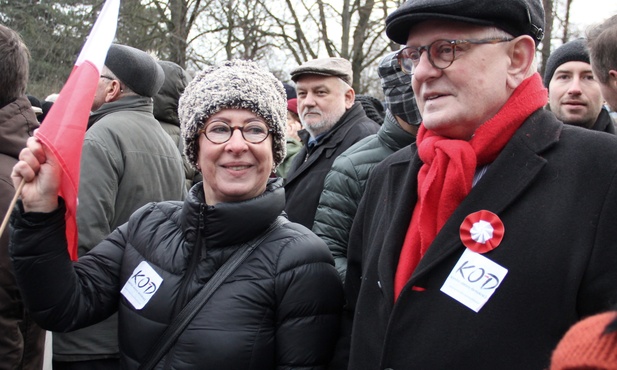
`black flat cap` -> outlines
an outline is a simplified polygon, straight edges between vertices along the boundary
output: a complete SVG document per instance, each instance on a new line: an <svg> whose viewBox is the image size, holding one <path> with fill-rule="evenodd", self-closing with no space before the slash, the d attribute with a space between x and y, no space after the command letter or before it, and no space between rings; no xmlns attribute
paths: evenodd
<svg viewBox="0 0 617 370"><path fill-rule="evenodd" d="M420 22L431 19L442 19L495 27L503 30L516 37L522 35L531 35L537 44L541 41L544 35L544 10L541 0L408 0L386 18L386 34L391 40L402 45L406 44L410 29Z"/></svg>
<svg viewBox="0 0 617 370"><path fill-rule="evenodd" d="M141 50L129 46L117 44L112 44L108 52L106 59L105 64L118 78L134 92L142 96L148 97L152 97L157 94L165 79L165 75L163 70L152 56Z"/></svg>

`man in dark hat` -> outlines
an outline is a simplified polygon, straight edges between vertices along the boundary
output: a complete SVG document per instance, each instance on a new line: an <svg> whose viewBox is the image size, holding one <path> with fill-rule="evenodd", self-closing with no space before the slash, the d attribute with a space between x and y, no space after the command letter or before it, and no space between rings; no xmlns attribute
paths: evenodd
<svg viewBox="0 0 617 370"><path fill-rule="evenodd" d="M580 38L563 44L552 53L547 60L544 77L544 83L549 92L549 106L551 111L564 123L603 132L615 134L615 127L607 110L603 108L603 99L599 82L594 76L590 62L589 52L584 39Z"/></svg>
<svg viewBox="0 0 617 370"><path fill-rule="evenodd" d="M352 327L350 351L341 350L340 360L349 355L349 369L547 369L551 352L570 325L581 318L608 309L616 300L617 262L617 162L601 158L617 158L617 137L561 123L545 106L548 95L534 64L535 48L543 38L544 12L541 0L409 0L386 18L386 33L390 39L405 46L397 56L402 69L412 75L411 82L423 121L412 150L399 150L374 168L353 224L348 245L345 333Z"/></svg>
<svg viewBox="0 0 617 370"><path fill-rule="evenodd" d="M79 255L85 254L116 228L126 222L133 212L147 203L168 200L182 200L186 192L185 177L182 160L178 149L153 115L152 97L159 91L165 77L162 69L152 57L143 51L125 45L113 44L109 50L99 81L83 146L77 217L79 232ZM65 334L54 333L53 339L54 355L53 369L116 369L120 367L117 331L117 316L113 315L109 319L90 327Z"/></svg>
<svg viewBox="0 0 617 370"><path fill-rule="evenodd" d="M313 225L314 217L324 183L324 179L336 157L361 139L378 131L379 125L369 118L359 102L355 102L355 93L352 87L353 75L351 64L348 60L341 58L323 58L308 61L293 70L290 75L296 85L298 114L304 129L299 132L304 146L295 157L288 172L285 185L286 199L286 211L291 221L299 223L310 229Z"/></svg>

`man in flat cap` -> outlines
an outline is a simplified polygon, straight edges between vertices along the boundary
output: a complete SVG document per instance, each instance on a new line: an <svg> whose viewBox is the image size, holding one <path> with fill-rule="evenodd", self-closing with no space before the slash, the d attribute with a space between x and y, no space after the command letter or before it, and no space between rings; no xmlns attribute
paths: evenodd
<svg viewBox="0 0 617 370"><path fill-rule="evenodd" d="M544 77L544 83L549 92L549 108L562 122L593 130L615 134L615 127L607 110L603 108L603 100L600 85L592 70L589 53L584 39L580 38L564 43L552 53L547 60Z"/></svg>
<svg viewBox="0 0 617 370"><path fill-rule="evenodd" d="M548 95L534 64L535 48L543 37L544 13L541 0L409 0L385 19L388 38L406 46L398 54L399 65L412 76L411 82L423 121L415 144L388 157L373 170L353 224L348 245L348 266L345 284L347 304L344 322L345 330L337 360L349 359L348 369L547 369L551 353L566 330L580 318L606 310L617 300L617 227L617 161L599 159L617 157L617 137L562 123L545 107Z"/></svg>
<svg viewBox="0 0 617 370"><path fill-rule="evenodd" d="M316 210L323 187L325 177L330 169L335 158L355 143L367 136L376 133L379 128L378 124L368 118L361 104L355 101L355 92L351 86L353 79L351 63L344 58L322 58L308 61L293 70L290 75L296 85L298 114L304 128L299 134L304 146L295 157L288 172L285 185L286 199L286 211L291 221L299 223L310 229L312 228Z"/></svg>
<svg viewBox="0 0 617 370"><path fill-rule="evenodd" d="M602 91L602 95L613 112L617 112L617 15L613 15L602 23L589 29L587 33L588 47L590 51L591 60L591 64Z"/></svg>
<svg viewBox="0 0 617 370"><path fill-rule="evenodd" d="M83 146L77 217L79 233L79 255L85 254L116 228L126 222L133 212L147 203L168 200L182 200L186 192L185 177L182 160L178 149L153 115L152 97L158 92L165 78L163 70L151 56L144 52L129 46L113 44L109 50L99 81ZM120 368L117 332L117 316L113 315L107 320L87 328L64 334L54 333L53 340L54 356L53 369L116 369Z"/></svg>

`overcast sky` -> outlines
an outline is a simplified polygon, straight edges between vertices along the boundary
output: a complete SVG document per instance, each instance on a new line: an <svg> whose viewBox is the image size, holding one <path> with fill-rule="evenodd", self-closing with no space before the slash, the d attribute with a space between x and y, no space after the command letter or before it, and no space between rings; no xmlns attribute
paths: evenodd
<svg viewBox="0 0 617 370"><path fill-rule="evenodd" d="M613 15L617 14L617 0L573 0L571 7L571 18L572 22L577 24L582 27L583 31L588 26L597 23L599 23Z"/></svg>

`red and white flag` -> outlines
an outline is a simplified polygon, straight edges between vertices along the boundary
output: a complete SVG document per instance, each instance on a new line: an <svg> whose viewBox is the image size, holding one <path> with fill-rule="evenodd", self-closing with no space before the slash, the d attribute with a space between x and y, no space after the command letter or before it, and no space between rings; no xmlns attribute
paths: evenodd
<svg viewBox="0 0 617 370"><path fill-rule="evenodd" d="M66 234L68 246L68 250L72 260L77 260L78 233L76 217L82 147L90 113L95 93L108 50L115 36L119 10L120 0L107 0L104 5L98 17L67 81L35 136L53 153L61 165L63 172L59 194L66 202Z"/></svg>

